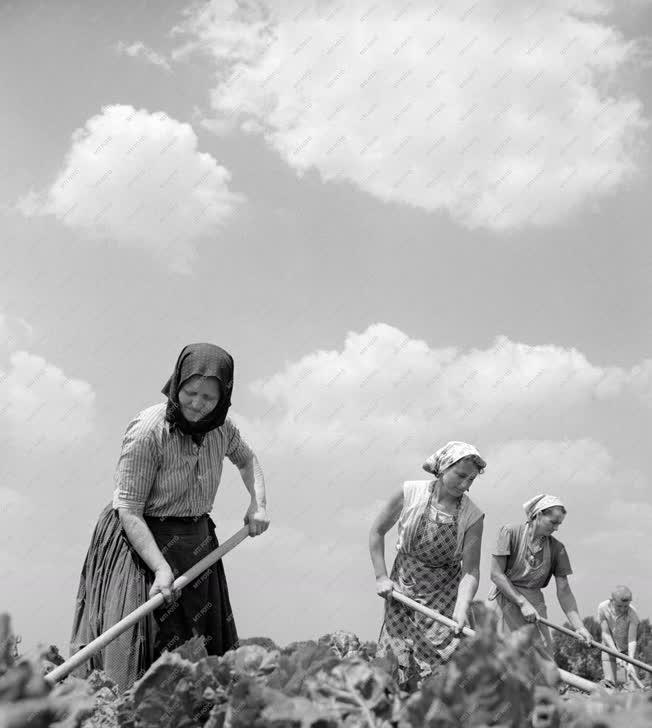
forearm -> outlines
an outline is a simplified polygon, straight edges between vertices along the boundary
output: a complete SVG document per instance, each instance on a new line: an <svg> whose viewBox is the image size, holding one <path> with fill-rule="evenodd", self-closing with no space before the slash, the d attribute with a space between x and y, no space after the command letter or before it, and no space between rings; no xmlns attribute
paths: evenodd
<svg viewBox="0 0 652 728"><path fill-rule="evenodd" d="M584 625L578 610L577 604L574 596L570 589L566 589L558 591L558 600L561 607L568 619L571 625L576 629L584 627Z"/></svg>
<svg viewBox="0 0 652 728"><path fill-rule="evenodd" d="M455 609L456 611L459 609L466 611L475 596L477 592L479 581L479 573L471 571L464 573L459 585Z"/></svg>
<svg viewBox="0 0 652 728"><path fill-rule="evenodd" d="M637 640L630 640L628 643L628 656L631 658L635 658L637 646Z"/></svg>
<svg viewBox="0 0 652 728"><path fill-rule="evenodd" d="M266 509L267 504L265 483L262 469L255 455L254 455L239 469L244 485L250 495L252 504L258 509Z"/></svg>
<svg viewBox="0 0 652 728"><path fill-rule="evenodd" d="M120 520L129 541L139 555L152 571L168 566L167 562L156 542L142 515L123 509L119 509Z"/></svg>
<svg viewBox="0 0 652 728"><path fill-rule="evenodd" d="M387 571L385 559L385 544L384 535L376 530L371 530L369 538L369 549L374 570L375 576L377 579L387 575Z"/></svg>
<svg viewBox="0 0 652 728"><path fill-rule="evenodd" d="M609 631L608 631L603 628L601 634L601 640L604 645L614 650L619 651L612 636Z"/></svg>
<svg viewBox="0 0 652 728"><path fill-rule="evenodd" d="M493 582L501 593L507 597L511 601L520 607L526 600L524 596L518 592L504 573L498 573L494 572L491 576Z"/></svg>

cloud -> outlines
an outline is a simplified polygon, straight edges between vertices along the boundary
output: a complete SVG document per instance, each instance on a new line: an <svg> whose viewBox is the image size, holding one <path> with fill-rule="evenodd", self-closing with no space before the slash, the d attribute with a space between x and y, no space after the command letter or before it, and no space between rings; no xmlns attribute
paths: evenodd
<svg viewBox="0 0 652 728"><path fill-rule="evenodd" d="M75 443L91 432L93 428L95 395L90 384L80 379L70 378L60 369L39 356L23 351L16 351L11 354L7 371L0 371L0 407L9 426L9 434L13 444L32 447Z"/></svg>
<svg viewBox="0 0 652 728"><path fill-rule="evenodd" d="M129 45L119 40L115 47L116 52L122 55L126 55L132 57L140 57L144 59L149 63L170 71L171 69L170 65L164 57L140 41L135 42Z"/></svg>
<svg viewBox="0 0 652 728"><path fill-rule="evenodd" d="M246 132L261 135L298 174L315 168L325 181L344 180L384 201L402 203L430 211L446 211L463 226L498 231L558 223L577 210L621 188L636 172L642 132L647 126L640 99L619 90L614 81L636 56L637 46L607 22L614 5L606 0L584 3L580 11L572 1L505 3L498 0L461 7L453 3L434 6L429 2L348 4L320 3L211 0L189 10L185 22L174 31L191 37L176 55L202 50L215 60L216 82L210 99L214 114L204 125L220 134L237 125Z"/></svg>
<svg viewBox="0 0 652 728"><path fill-rule="evenodd" d="M373 460L377 453L398 450L397 457L425 457L442 439L479 439L487 445L512 439L559 439L560 424L566 436L583 431L588 411L623 398L650 403L652 360L645 360L629 370L618 367L601 367L591 364L580 351L552 345L526 345L499 335L486 349L434 348L385 323L371 325L363 332L348 332L341 350L318 350L286 365L283 370L252 383L251 390L264 400L263 413L256 422L250 424L263 448L310 452L318 457L331 457L347 449L360 451Z"/></svg>
<svg viewBox="0 0 652 728"><path fill-rule="evenodd" d="M434 347L382 322L361 332L349 332L338 350L318 350L291 362L281 370L252 383L250 390L262 400L259 417L237 417L240 430L258 454L269 482L284 484L273 492L271 502L284 519L304 523L327 522L349 538L366 530L383 503L407 479L428 477L420 468L426 457L448 440L459 439L475 443L490 464L473 489L485 511L515 521L522 519L521 504L539 491L560 494L585 529L587 523L611 523L609 509L614 503L649 500L649 488L639 460L631 462L627 444L602 426L621 416L626 423L634 408L649 405L650 360L629 369L594 365L580 351L552 345L526 345L499 335L485 348ZM493 540L499 520L487 517L488 539ZM610 437L608 448L600 436Z"/></svg>
<svg viewBox="0 0 652 728"><path fill-rule="evenodd" d="M629 430L642 425L628 414L649 404L650 360L628 368L596 365L578 350L554 345L527 345L499 335L484 348L436 347L381 322L360 332L348 332L339 348L313 351L250 385L261 401L259 417L236 416L238 427L260 457L269 488L271 531L255 547L270 546L264 558L288 560L278 583L298 572L305 592L298 593L291 624L299 629L305 624L348 626L367 639L376 637L380 616L373 589L373 571L366 546L370 524L388 497L400 489L403 480L428 478L419 467L427 455L449 439L464 439L478 445L489 466L473 485L471 496L485 512L479 599L488 597L490 556L499 526L523 520L522 503L537 493L550 492L562 497L569 511L558 535L569 551L581 613L589 615L620 573L629 580L641 604L651 604L652 594L643 577L649 544L649 515L652 502L645 466L631 458L625 443ZM270 596L269 622L285 638L288 612L276 615L277 602ZM622 416L622 438L601 440L602 424ZM314 593L323 594L311 623L304 615ZM395 530L384 541L388 567L394 555ZM564 620L553 598L548 599L552 619ZM262 566L252 555L246 562L252 575ZM219 512L232 512L223 492ZM234 584L244 589L251 577L239 578ZM595 569L596 549L601 551L600 570ZM308 568L311 560L321 566L315 574ZM321 552L312 542L323 542Z"/></svg>
<svg viewBox="0 0 652 728"><path fill-rule="evenodd" d="M82 379L68 377L64 371L42 357L19 348L18 343L21 336L31 340L33 327L22 319L0 314L0 411L3 422L3 444L9 446L11 454L44 453L81 443L95 428L95 394L90 384Z"/></svg>
<svg viewBox="0 0 652 728"><path fill-rule="evenodd" d="M610 452L605 445L590 437L571 440L509 440L489 448L486 456L491 465L477 482L478 486L474 491L489 513L503 517L507 514L518 521L523 518L522 503L540 491L560 496L569 511L569 523L584 527L588 523L600 523L611 529L615 521L630 528L644 523L652 501L642 511L636 503L647 496L647 479L641 471L626 464ZM627 482L626 491L619 486Z"/></svg>
<svg viewBox="0 0 652 728"><path fill-rule="evenodd" d="M230 173L210 155L197 151L197 138L191 126L173 119L163 112L150 113L127 105L105 106L101 113L89 119L84 127L76 130L61 170L49 188L42 193L30 192L19 201L18 208L25 215L52 214L67 226L89 236L147 250L177 273L189 273L196 255L195 244L200 239L215 238L221 226L229 219L240 197L229 190Z"/></svg>

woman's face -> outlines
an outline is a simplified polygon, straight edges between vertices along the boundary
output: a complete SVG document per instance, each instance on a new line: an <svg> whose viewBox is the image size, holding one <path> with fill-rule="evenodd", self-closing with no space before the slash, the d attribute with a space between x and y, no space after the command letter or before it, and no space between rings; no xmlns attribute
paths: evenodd
<svg viewBox="0 0 652 728"><path fill-rule="evenodd" d="M537 515L537 530L540 535L549 536L556 532L562 523L565 517L564 512L559 508L552 508L546 512L542 512Z"/></svg>
<svg viewBox="0 0 652 728"><path fill-rule="evenodd" d="M189 379L184 383L179 391L179 403L181 407L182 413L186 420L193 422L197 421L208 415L218 404L220 394L218 380L214 377L203 377L199 375L195 375Z"/></svg>
<svg viewBox="0 0 652 728"><path fill-rule="evenodd" d="M479 469L472 460L461 460L451 466L444 471L441 476L442 484L451 496L459 498L468 490L479 473Z"/></svg>

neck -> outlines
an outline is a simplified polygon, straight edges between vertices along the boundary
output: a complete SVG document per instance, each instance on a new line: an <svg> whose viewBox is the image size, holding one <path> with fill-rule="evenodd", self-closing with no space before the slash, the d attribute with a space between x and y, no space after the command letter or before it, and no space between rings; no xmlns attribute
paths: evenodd
<svg viewBox="0 0 652 728"><path fill-rule="evenodd" d="M435 497L438 503L447 506L456 506L460 498L459 496L450 494L440 481L435 481Z"/></svg>

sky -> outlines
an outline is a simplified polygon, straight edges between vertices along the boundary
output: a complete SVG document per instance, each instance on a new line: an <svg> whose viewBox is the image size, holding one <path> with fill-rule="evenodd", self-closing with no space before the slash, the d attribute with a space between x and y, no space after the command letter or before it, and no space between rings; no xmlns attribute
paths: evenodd
<svg viewBox="0 0 652 728"><path fill-rule="evenodd" d="M642 617L652 614L650 570L652 377L649 231L652 3L647 0L453 3L243 1L114 3L30 0L0 4L0 134L4 172L0 177L0 576L3 585L0 609L10 612L24 651L55 642L66 655L79 575L98 514L113 495L113 475L126 425L142 409L164 400L160 392L184 344L214 342L233 354L236 365L231 415L265 470L271 526L262 537L246 540L223 560L240 636L266 635L283 644L341 629L375 640L383 617L367 546L369 526L382 505L406 480L427 479L422 462L449 439L473 442L489 464L469 493L486 514L478 599L488 596L490 555L499 525L523 520L522 503L540 491L561 496L569 512L557 536L567 546L574 574L569 578L583 616L592 614L617 583L629 584ZM239 530L249 499L236 469L227 462L212 514L221 540ZM552 619L563 620L552 585L545 594ZM388 567L393 557L396 531L386 537Z"/></svg>

